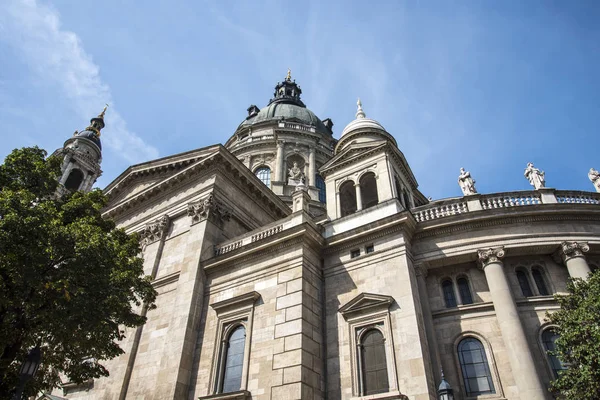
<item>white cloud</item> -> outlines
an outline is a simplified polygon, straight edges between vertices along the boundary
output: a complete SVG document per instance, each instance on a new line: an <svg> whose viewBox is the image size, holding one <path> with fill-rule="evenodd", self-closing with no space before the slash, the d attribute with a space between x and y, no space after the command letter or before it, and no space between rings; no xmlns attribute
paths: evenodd
<svg viewBox="0 0 600 400"><path fill-rule="evenodd" d="M31 68L41 78L59 85L84 120L97 115L105 103L112 105L106 116L107 127L103 132L102 138L103 144L130 163L139 162L158 157L158 151L133 132L129 131L124 120L114 107L109 86L100 77L99 68L85 50L77 34L61 28L60 15L56 10L35 0L2 0L0 4L0 41L4 41L18 50Z"/></svg>

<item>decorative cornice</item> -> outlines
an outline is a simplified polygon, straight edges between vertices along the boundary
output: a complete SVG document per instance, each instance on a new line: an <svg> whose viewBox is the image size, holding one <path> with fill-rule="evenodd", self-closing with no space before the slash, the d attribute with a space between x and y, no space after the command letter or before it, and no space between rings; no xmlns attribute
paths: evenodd
<svg viewBox="0 0 600 400"><path fill-rule="evenodd" d="M547 222L548 221L600 221L600 215L578 214L567 214L519 215L524 211L522 207L516 207L512 208L487 210L474 212L480 218L467 220L470 213L464 213L444 218L440 221L436 220L417 223L419 229L423 225L438 222L441 226L425 230L421 230L416 233L414 238L418 240L433 236L448 234L469 230L519 223ZM556 207L556 204L528 206L528 211L538 211L542 208L547 206ZM482 213L484 214L490 212L490 218L481 219ZM507 214L494 214L499 210L505 210ZM578 207L582 207L579 204L571 206Z"/></svg>
<svg viewBox="0 0 600 400"><path fill-rule="evenodd" d="M553 255L554 260L558 263L562 262L566 264L570 259L578 257L584 257L584 253L589 251L589 246L587 242L563 241L559 246L557 250Z"/></svg>
<svg viewBox="0 0 600 400"><path fill-rule="evenodd" d="M478 250L478 264L481 269L483 269L491 263L502 263L501 259L505 256L504 246L499 247L486 249Z"/></svg>
<svg viewBox="0 0 600 400"><path fill-rule="evenodd" d="M191 226L210 218L215 222L221 223L230 219L231 215L230 211L210 193L206 198L193 203L188 204L188 214L191 218Z"/></svg>
<svg viewBox="0 0 600 400"><path fill-rule="evenodd" d="M161 240L166 234L168 230L170 220L169 216L165 214L161 217L151 222L147 223L144 229L140 233L141 240L142 244L146 246L157 241Z"/></svg>

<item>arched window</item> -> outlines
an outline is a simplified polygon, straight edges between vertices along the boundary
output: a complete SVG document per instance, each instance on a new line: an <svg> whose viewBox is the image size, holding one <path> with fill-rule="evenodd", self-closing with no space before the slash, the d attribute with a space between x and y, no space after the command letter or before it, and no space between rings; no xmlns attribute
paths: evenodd
<svg viewBox="0 0 600 400"><path fill-rule="evenodd" d="M385 343L383 335L378 329L370 329L362 335L362 339L360 343L361 358L362 364L362 378L363 394L368 395L387 392L389 391L389 384L387 370L387 366L385 350Z"/></svg>
<svg viewBox="0 0 600 400"><path fill-rule="evenodd" d="M558 358L555 354L550 354L556 350L556 341L560 336L552 329L546 329L542 335L542 340L548 361L553 372L554 378L557 378L560 372L566 368Z"/></svg>
<svg viewBox="0 0 600 400"><path fill-rule="evenodd" d="M271 179L271 172L270 168L266 167L260 167L255 171L255 175L268 187L270 187Z"/></svg>
<svg viewBox="0 0 600 400"><path fill-rule="evenodd" d="M533 268L531 272L534 281L538 290L539 295L541 295L545 296L550 294L547 288L544 277L542 271L538 268Z"/></svg>
<svg viewBox="0 0 600 400"><path fill-rule="evenodd" d="M82 171L76 168L72 169L64 185L66 189L73 190L78 190L84 178L84 175Z"/></svg>
<svg viewBox="0 0 600 400"><path fill-rule="evenodd" d="M322 203L326 203L326 191L324 179L319 175L316 175L315 181L316 185L315 184L316 187L319 191L319 201Z"/></svg>
<svg viewBox="0 0 600 400"><path fill-rule="evenodd" d="M517 270L516 273L517 278L522 292L525 297L532 297L533 295L529 281L529 280L525 271L521 270Z"/></svg>
<svg viewBox="0 0 600 400"><path fill-rule="evenodd" d="M357 208L356 195L356 191L354 186L354 182L348 181L342 184L339 191L340 201L341 215L342 217L346 216L356 212Z"/></svg>
<svg viewBox="0 0 600 400"><path fill-rule="evenodd" d="M377 205L379 201L378 200L377 185L376 181L375 174L370 172L363 175L360 180L360 190L362 202L362 206L364 210L365 209Z"/></svg>
<svg viewBox="0 0 600 400"><path fill-rule="evenodd" d="M456 307L457 303L455 294L454 290L454 286L451 280L447 279L442 282L442 288L446 307L449 308Z"/></svg>
<svg viewBox="0 0 600 400"><path fill-rule="evenodd" d="M467 397L485 394L494 394L495 390L487 359L484 348L481 342L475 338L469 337L461 341L458 346L458 353L466 395Z"/></svg>
<svg viewBox="0 0 600 400"><path fill-rule="evenodd" d="M457 281L459 292L463 306L465 304L472 304L473 300L471 292L468 281L466 277L460 277Z"/></svg>
<svg viewBox="0 0 600 400"><path fill-rule="evenodd" d="M225 356L225 361L223 367L223 375L221 392L224 393L234 392L240 390L242 378L243 363L246 331L244 325L240 325L234 329L229 336Z"/></svg>

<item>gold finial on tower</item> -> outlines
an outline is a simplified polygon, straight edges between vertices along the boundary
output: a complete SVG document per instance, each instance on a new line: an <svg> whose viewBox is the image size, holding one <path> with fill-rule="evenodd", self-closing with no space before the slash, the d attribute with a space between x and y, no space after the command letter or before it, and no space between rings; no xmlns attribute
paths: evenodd
<svg viewBox="0 0 600 400"><path fill-rule="evenodd" d="M97 116L100 118L104 118L105 113L107 109L110 106L107 104L105 104L105 106L101 113Z"/></svg>
<svg viewBox="0 0 600 400"><path fill-rule="evenodd" d="M291 70L292 69L288 68L286 79L286 81L291 81Z"/></svg>

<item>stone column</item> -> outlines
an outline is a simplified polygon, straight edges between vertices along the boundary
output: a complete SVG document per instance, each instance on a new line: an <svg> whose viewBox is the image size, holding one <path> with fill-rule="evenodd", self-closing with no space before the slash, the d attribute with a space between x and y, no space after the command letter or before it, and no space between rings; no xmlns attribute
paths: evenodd
<svg viewBox="0 0 600 400"><path fill-rule="evenodd" d="M356 195L356 199L357 211L362 210L362 199L361 195L360 184L359 183L355 183Z"/></svg>
<svg viewBox="0 0 600 400"><path fill-rule="evenodd" d="M59 182L62 185L64 185L70 173L74 166L74 162L70 162L65 169Z"/></svg>
<svg viewBox="0 0 600 400"><path fill-rule="evenodd" d="M478 250L478 259L480 266L484 271L492 299L497 319L507 351L512 371L521 399L536 400L546 399L547 390L542 386L527 340L509 284L503 270L503 264L501 260L505 253L503 247Z"/></svg>
<svg viewBox="0 0 600 400"><path fill-rule="evenodd" d="M284 166L283 153L284 141L280 140L277 140L276 164L276 181L281 182L283 181L283 172Z"/></svg>
<svg viewBox="0 0 600 400"><path fill-rule="evenodd" d="M307 186L315 186L316 184L316 170L315 155L315 151L314 147L310 147L309 150L309 173L308 171L309 176L307 180Z"/></svg>
<svg viewBox="0 0 600 400"><path fill-rule="evenodd" d="M565 241L561 243L559 248L555 254L555 260L559 262L562 261L567 268L570 276L573 278L587 279L589 274L591 271L583 253L588 252L589 250L589 246L587 242Z"/></svg>

